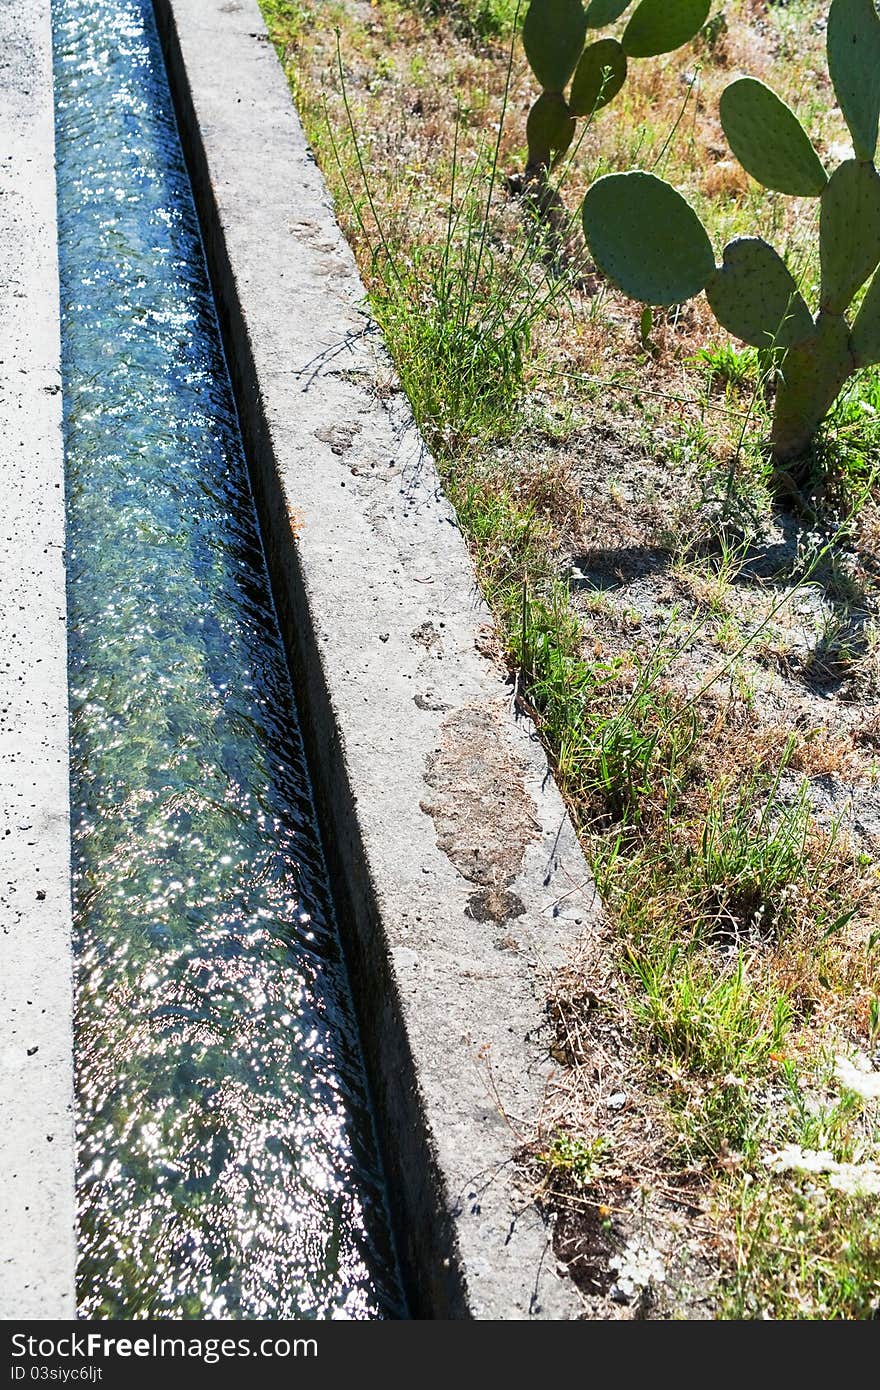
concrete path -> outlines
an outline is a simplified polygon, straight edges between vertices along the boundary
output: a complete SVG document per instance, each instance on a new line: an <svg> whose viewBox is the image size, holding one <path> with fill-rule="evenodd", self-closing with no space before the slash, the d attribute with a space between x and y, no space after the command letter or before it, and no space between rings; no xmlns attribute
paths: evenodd
<svg viewBox="0 0 880 1390"><path fill-rule="evenodd" d="M4 0L0 7L0 1318L60 1318L73 1316L75 1257L70 871L63 467L51 49L49 0Z"/></svg>

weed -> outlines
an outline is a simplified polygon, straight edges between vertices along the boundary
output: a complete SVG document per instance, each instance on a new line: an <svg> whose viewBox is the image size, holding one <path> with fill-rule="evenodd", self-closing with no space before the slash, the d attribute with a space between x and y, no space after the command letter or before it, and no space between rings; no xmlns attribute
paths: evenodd
<svg viewBox="0 0 880 1390"><path fill-rule="evenodd" d="M621 660L594 664L583 660L581 627L571 608L567 588L556 581L547 598L534 597L524 588L522 619L515 654L524 677L527 697L554 752L559 779L579 803L591 808L594 819L633 824L672 799L697 729L693 716L680 719L676 701L662 690L662 677L674 654L668 643L668 628L645 658L633 657L627 667Z"/></svg>
<svg viewBox="0 0 880 1390"><path fill-rule="evenodd" d="M588 1139L562 1131L557 1131L552 1136L548 1145L535 1156L546 1168L550 1177L565 1177L582 1186L594 1180L601 1171L602 1161L610 1151L610 1142L607 1137L601 1135Z"/></svg>
<svg viewBox="0 0 880 1390"><path fill-rule="evenodd" d="M735 1222L735 1272L727 1282L717 1316L727 1319L844 1320L876 1318L880 1307L880 1226L875 1199L830 1193L814 1182L753 1182L737 1181L726 1196Z"/></svg>
<svg viewBox="0 0 880 1390"><path fill-rule="evenodd" d="M349 135L366 202L355 196L329 117L326 128L352 212L371 251L374 281L371 299L418 422L430 446L441 459L450 457L468 440L498 437L513 431L534 324L547 316L573 282L573 269L552 270L542 252L549 232L538 219L533 219L529 236L520 251L498 249L494 231L494 204L513 60L514 39L508 50L507 73L495 140L490 148L479 151L466 175L460 169L460 113L455 128L444 235L441 245L413 246L405 259L392 244L377 207L349 101L337 31L337 65Z"/></svg>
<svg viewBox="0 0 880 1390"><path fill-rule="evenodd" d="M732 343L724 342L699 349L693 359L694 365L702 368L705 378L707 391L711 391L719 386L724 388L733 387L739 389L754 385L763 373L758 351L752 348L737 348Z"/></svg>
<svg viewBox="0 0 880 1390"><path fill-rule="evenodd" d="M423 7L431 14L449 16L458 32L483 40L508 39L517 23L521 5L515 0L422 0Z"/></svg>
<svg viewBox="0 0 880 1390"><path fill-rule="evenodd" d="M867 653L869 637L866 614L826 611L823 615L820 629L816 641L807 654L804 664L804 672L807 677L820 683L839 682L850 677Z"/></svg>
<svg viewBox="0 0 880 1390"><path fill-rule="evenodd" d="M664 1059L702 1078L751 1073L762 1070L783 1043L791 1022L791 1008L783 996L763 992L749 980L745 955L740 951L720 976L701 957L683 952L675 944L631 954L626 967L639 989L634 998L636 1016L650 1031L650 1047Z"/></svg>
<svg viewBox="0 0 880 1390"><path fill-rule="evenodd" d="M676 579L688 589L695 602L717 616L725 615L733 586L743 569L751 546L749 539L734 539L723 525L717 524L701 536L701 549L708 552L695 557L687 555L687 550L675 568ZM691 537L688 549L694 545Z"/></svg>
<svg viewBox="0 0 880 1390"><path fill-rule="evenodd" d="M733 787L725 781L711 789L697 848L690 855L689 874L699 898L701 913L722 932L763 934L783 931L795 912L794 896L808 891L812 873L809 851L813 821L806 782L802 782L794 799L786 804L778 800L778 785L791 751L781 759L771 788L763 789L758 775L748 777L744 786Z"/></svg>

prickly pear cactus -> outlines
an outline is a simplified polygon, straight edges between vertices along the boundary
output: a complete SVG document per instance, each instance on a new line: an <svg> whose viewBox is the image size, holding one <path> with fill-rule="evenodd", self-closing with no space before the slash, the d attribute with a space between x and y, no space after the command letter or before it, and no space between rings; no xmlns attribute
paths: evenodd
<svg viewBox="0 0 880 1390"><path fill-rule="evenodd" d="M532 71L545 92L561 94L576 68L585 40L587 29L586 16L580 0L532 0L525 17L523 28L523 45Z"/></svg>
<svg viewBox="0 0 880 1390"><path fill-rule="evenodd" d="M565 153L572 141L575 131L575 121L561 93L544 92L533 105L527 118L527 139L531 156L535 162L548 165Z"/></svg>
<svg viewBox="0 0 880 1390"><path fill-rule="evenodd" d="M706 21L712 0L639 0L620 41L609 37L586 44L587 33L618 21L634 0L590 0L585 10L581 0L530 0L523 27L523 44L530 67L542 90L533 107L527 123L528 161L530 169L547 168L560 158L570 143L563 134L574 117L591 118L618 94L627 76L627 57L645 57L674 50L694 37ZM565 89L571 80L571 90L566 98Z"/></svg>
<svg viewBox="0 0 880 1390"><path fill-rule="evenodd" d="M872 365L880 364L880 271L877 271L869 288L853 326L851 337L851 344L856 368Z"/></svg>
<svg viewBox="0 0 880 1390"><path fill-rule="evenodd" d="M733 152L745 170L766 187L797 196L820 196L827 182L827 175L809 138L792 110L764 84L756 79L742 78L729 85L722 94L719 110L722 127Z"/></svg>
<svg viewBox="0 0 880 1390"><path fill-rule="evenodd" d="M642 0L629 21L622 37L622 44L628 56L638 58L654 56L671 51L690 41L706 23L711 6L711 0Z"/></svg>
<svg viewBox="0 0 880 1390"><path fill-rule="evenodd" d="M594 182L583 201L582 216L586 239L599 268L630 296L650 305L671 305L700 293L715 268L711 243L697 215L683 197L668 184L647 171L605 175Z"/></svg>
<svg viewBox="0 0 880 1390"><path fill-rule="evenodd" d="M759 238L739 238L728 244L723 253L723 264L709 276L705 287L708 301L718 322L735 336L755 347L764 348L788 348L810 336L814 329L813 317L784 261L768 243Z"/></svg>
<svg viewBox="0 0 880 1390"><path fill-rule="evenodd" d="M819 199L821 284L820 303L815 318L782 258L761 238L737 238L724 249L722 264L716 268L707 234L689 204L671 186L643 171L607 176L590 187L583 204L584 233L598 266L622 291L646 304L668 304L704 291L719 324L748 344L776 350L778 374L771 443L774 456L780 463L800 457L852 372L880 361L880 176L873 164L880 122L880 21L874 0L832 0L827 37L829 69L842 111L852 135L856 158L842 162L829 178L809 138L793 112L764 84L746 77L731 84L722 96L719 115L731 148L747 172L770 189ZM873 278L852 327L845 316L855 296L872 274Z"/></svg>
<svg viewBox="0 0 880 1390"><path fill-rule="evenodd" d="M821 198L820 209L821 308L832 313L843 314L857 292L880 262L880 177L871 163L850 160L843 163L835 170Z"/></svg>
<svg viewBox="0 0 880 1390"><path fill-rule="evenodd" d="M613 38L606 38L589 45L583 51L573 77L569 97L569 107L574 116L589 116L608 104L620 90L624 83L627 72L627 59L621 44Z"/></svg>
<svg viewBox="0 0 880 1390"><path fill-rule="evenodd" d="M603 28L617 20L631 4L633 0L591 0L587 7L586 16L588 28Z"/></svg>
<svg viewBox="0 0 880 1390"><path fill-rule="evenodd" d="M796 459L802 454L853 370L853 363L848 325L842 316L821 312L814 333L804 341L794 346L785 353L780 364L772 430L772 445L775 458L782 463Z"/></svg>
<svg viewBox="0 0 880 1390"><path fill-rule="evenodd" d="M873 0L835 0L829 15L827 34L827 48L829 71L838 102L852 136L855 156L861 160L874 160L880 120L880 21Z"/></svg>

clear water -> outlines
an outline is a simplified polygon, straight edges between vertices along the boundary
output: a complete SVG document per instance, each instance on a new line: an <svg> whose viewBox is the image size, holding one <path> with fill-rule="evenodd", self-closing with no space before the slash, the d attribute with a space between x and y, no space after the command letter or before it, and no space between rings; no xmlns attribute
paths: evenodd
<svg viewBox="0 0 880 1390"><path fill-rule="evenodd" d="M87 1317L376 1318L402 1315L359 1048L297 727L198 230L149 0L53 0L68 512L74 903L78 956L76 1036L80 1215L80 1314Z"/></svg>

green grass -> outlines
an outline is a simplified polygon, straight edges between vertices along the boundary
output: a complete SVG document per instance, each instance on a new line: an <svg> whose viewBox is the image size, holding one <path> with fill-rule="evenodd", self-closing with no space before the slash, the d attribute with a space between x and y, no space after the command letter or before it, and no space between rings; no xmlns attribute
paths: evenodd
<svg viewBox="0 0 880 1390"><path fill-rule="evenodd" d="M754 1150L764 1126L763 1107L755 1093L787 1037L792 1023L792 1006L785 993L749 978L749 962L742 951L726 964L697 953L682 952L676 944L656 939L628 957L627 972L633 987L630 1001L631 1013L654 1063L655 1083L665 1096L677 1137L677 1146L684 1163L713 1162L729 1151Z"/></svg>
<svg viewBox="0 0 880 1390"><path fill-rule="evenodd" d="M702 913L719 930L766 934L781 932L796 913L792 895L810 893L814 873L821 874L822 863L811 865L809 849L814 826L806 781L802 782L795 798L787 803L777 799L778 784L788 759L783 754L772 785L766 791L760 786L761 779L753 775L735 789L726 781L712 788L703 818L699 841L690 857L689 873ZM817 929L826 929L821 898L815 899ZM833 853L833 836L823 849L823 856Z"/></svg>
<svg viewBox="0 0 880 1390"><path fill-rule="evenodd" d="M558 778L586 823L637 824L649 810L670 804L697 729L692 711L683 715L678 702L663 690L663 674L678 654L668 644L667 632L645 658L598 663L584 660L582 628L571 607L567 587L555 580L543 596L525 588L521 614L511 610L507 616L507 638L513 657L523 675L526 696L536 714L544 738L553 751Z"/></svg>
<svg viewBox="0 0 880 1390"><path fill-rule="evenodd" d="M780 1049L791 1023L791 1009L783 995L764 992L750 981L742 950L719 976L712 963L695 953L683 953L676 944L665 945L655 940L650 947L631 953L627 969L639 988L634 998L637 1019L649 1030L651 1051L700 1078L762 1074L772 1053Z"/></svg>
<svg viewBox="0 0 880 1390"><path fill-rule="evenodd" d="M718 1316L725 1319L842 1320L873 1320L880 1311L880 1226L876 1198L853 1198L826 1191L821 1183L738 1183L729 1197L735 1217L737 1271L725 1288Z"/></svg>
<svg viewBox="0 0 880 1390"><path fill-rule="evenodd" d="M416 0L417 5L430 14L449 17L460 33L482 40L507 40L512 32L518 9L522 15L526 7L515 0Z"/></svg>
<svg viewBox="0 0 880 1390"><path fill-rule="evenodd" d="M340 48L337 69L347 121L343 144L327 119L327 135L350 209L371 252L371 304L396 364L417 421L430 447L441 462L474 442L503 438L518 429L525 378L532 361L532 326L546 319L573 282L574 267L555 267L548 250L550 231L538 216L526 217L526 233L522 245L499 248L495 206L500 173L499 158L507 111L507 96L515 49L512 37L507 54L507 76L494 140L482 145L463 168L460 148L462 113L456 118L449 168L449 186L443 213L444 233L440 241L414 242L405 253L394 243L373 195L371 180L349 99Z"/></svg>
<svg viewBox="0 0 880 1390"><path fill-rule="evenodd" d="M759 1318L826 1320L873 1319L880 1313L880 1215L875 1197L837 1190L823 1173L769 1172L766 1164L755 1163L732 1175L717 1194L734 1229L734 1272L725 1282L719 1315L730 1319ZM819 1056L812 1073L804 1074L793 1061L783 1064L780 1075L781 1102L776 1103L767 1151L771 1154L790 1143L809 1154L826 1153L839 1163L860 1164L873 1160L880 1140L880 1117L876 1104L866 1103L851 1093L833 1094L832 1058Z"/></svg>
<svg viewBox="0 0 880 1390"><path fill-rule="evenodd" d="M551 1177L564 1176L580 1186L594 1181L601 1171L603 1159L607 1158L611 1145L606 1136L597 1136L589 1140L566 1132L557 1132L552 1135L548 1146L537 1156Z"/></svg>

